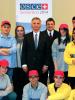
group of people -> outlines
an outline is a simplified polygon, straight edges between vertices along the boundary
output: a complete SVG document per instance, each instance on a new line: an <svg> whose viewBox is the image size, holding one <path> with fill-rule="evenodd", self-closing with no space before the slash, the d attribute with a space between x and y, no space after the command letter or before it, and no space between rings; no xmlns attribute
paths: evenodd
<svg viewBox="0 0 75 100"><path fill-rule="evenodd" d="M11 28L11 24L10 22L6 20L2 21L1 25L0 42L0 63L4 61L3 64L5 64L7 60L8 64L9 65L2 65L0 64L0 86L0 93L4 90L8 90L7 87L8 85L10 88L10 85L13 89L11 89L10 93L7 94L3 96L0 95L0 99L3 100L7 100L8 97L9 99L10 100L47 100L45 99L52 100L68 100L69 97L72 98L75 91L72 91L71 88L74 89L75 87L75 83L74 85L75 79L75 17L72 18L73 28L72 34L70 36L68 25L64 23L59 26L59 31L56 31L55 28L55 22L53 18L48 18L46 21L46 30L42 31L40 31L41 25L41 19L37 17L34 17L31 21L32 30L33 31L27 34L26 35L24 27L20 25L15 27L15 37L13 37L10 33ZM7 79L2 82L2 77L6 76L6 72L7 74L9 79ZM2 75L1 72L2 68L7 68L8 66L8 70L4 71L4 72ZM48 83L47 84L48 77L50 81L50 85L48 85L48 94L47 91L47 87L46 87ZM11 96L9 95L14 94L13 98L11 99L9 98L13 96ZM7 83L4 81L8 81L8 84L4 84ZM1 85L2 86L4 86L2 90ZM13 90L16 91L12 93ZM38 81L39 79L39 83ZM64 87L64 91L63 89Z"/></svg>

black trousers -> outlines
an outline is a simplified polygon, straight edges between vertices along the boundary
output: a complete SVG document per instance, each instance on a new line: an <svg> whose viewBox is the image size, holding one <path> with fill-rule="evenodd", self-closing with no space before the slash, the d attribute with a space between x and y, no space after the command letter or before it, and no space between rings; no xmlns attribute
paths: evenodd
<svg viewBox="0 0 75 100"><path fill-rule="evenodd" d="M43 84L47 86L47 81L48 75L48 71L44 73L42 73L39 77L39 81L43 83Z"/></svg>
<svg viewBox="0 0 75 100"><path fill-rule="evenodd" d="M54 65L53 67L49 67L49 75L50 83L53 83L54 81Z"/></svg>
<svg viewBox="0 0 75 100"><path fill-rule="evenodd" d="M28 78L28 74L24 72L22 68L15 68L14 70L13 77L13 81L14 91L16 92L17 96L17 100L22 100L23 88L29 81Z"/></svg>

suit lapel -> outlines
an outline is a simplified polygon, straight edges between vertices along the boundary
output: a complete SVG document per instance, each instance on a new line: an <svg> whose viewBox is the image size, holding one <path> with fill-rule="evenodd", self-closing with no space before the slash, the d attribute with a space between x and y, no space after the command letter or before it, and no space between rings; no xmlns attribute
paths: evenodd
<svg viewBox="0 0 75 100"><path fill-rule="evenodd" d="M40 32L39 36L38 47L38 49L41 44L43 37L42 33Z"/></svg>
<svg viewBox="0 0 75 100"><path fill-rule="evenodd" d="M30 35L31 39L30 37L30 43L32 43L33 48L35 48L35 44L34 41L33 32L31 32L31 37Z"/></svg>

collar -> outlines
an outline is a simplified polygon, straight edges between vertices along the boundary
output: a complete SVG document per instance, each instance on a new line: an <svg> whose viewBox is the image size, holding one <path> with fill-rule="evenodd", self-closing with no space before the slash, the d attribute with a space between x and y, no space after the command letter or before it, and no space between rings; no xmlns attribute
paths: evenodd
<svg viewBox="0 0 75 100"><path fill-rule="evenodd" d="M0 37L3 38L10 38L11 37L10 33L8 36L4 36L1 32L0 35Z"/></svg>
<svg viewBox="0 0 75 100"><path fill-rule="evenodd" d="M30 83L30 88L34 89L35 91L38 87L39 89L39 82L38 85L36 87L32 87L31 82Z"/></svg>
<svg viewBox="0 0 75 100"><path fill-rule="evenodd" d="M64 40L66 39L66 36L61 36L61 39Z"/></svg>
<svg viewBox="0 0 75 100"><path fill-rule="evenodd" d="M51 35L52 37L54 33L54 30L50 31L48 30L47 29L48 36L51 31Z"/></svg>
<svg viewBox="0 0 75 100"><path fill-rule="evenodd" d="M37 35L41 34L40 33L40 31L36 32L33 31L34 36L37 32Z"/></svg>

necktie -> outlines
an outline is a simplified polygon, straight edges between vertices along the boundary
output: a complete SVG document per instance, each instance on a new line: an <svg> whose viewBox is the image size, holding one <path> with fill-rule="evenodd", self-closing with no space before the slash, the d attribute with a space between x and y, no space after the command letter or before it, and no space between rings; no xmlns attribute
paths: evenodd
<svg viewBox="0 0 75 100"><path fill-rule="evenodd" d="M37 36L37 32L35 35L35 48L37 48L38 44Z"/></svg>
<svg viewBox="0 0 75 100"><path fill-rule="evenodd" d="M50 37L52 37L51 32L49 34Z"/></svg>

